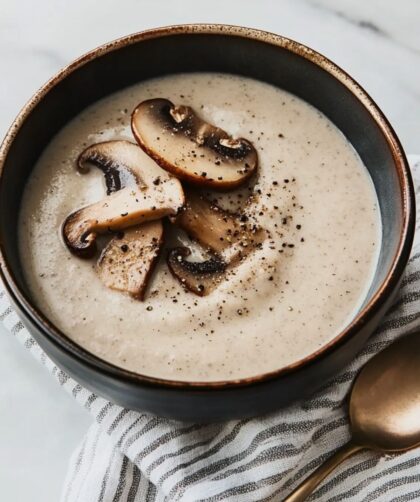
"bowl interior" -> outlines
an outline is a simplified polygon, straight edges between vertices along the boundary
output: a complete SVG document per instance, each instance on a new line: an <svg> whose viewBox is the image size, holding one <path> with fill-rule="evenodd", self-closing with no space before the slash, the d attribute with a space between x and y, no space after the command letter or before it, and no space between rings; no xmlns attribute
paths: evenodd
<svg viewBox="0 0 420 502"><path fill-rule="evenodd" d="M366 303L378 289L389 271L399 247L404 221L403 198L391 149L385 137L369 112L352 92L327 71L308 59L283 47L238 35L224 34L219 33L169 33L164 36L141 39L132 39L130 43L120 46L78 65L51 88L35 106L18 131L8 153L0 181L0 230L5 257L13 272L19 287L29 295L24 280L18 251L17 228L19 207L25 183L42 151L57 131L70 119L91 103L113 92L142 80L170 73L198 71L228 72L255 78L285 89L310 103L323 112L347 137L359 154L367 167L375 185L380 205L383 233L380 257L374 280L367 298Z"/></svg>

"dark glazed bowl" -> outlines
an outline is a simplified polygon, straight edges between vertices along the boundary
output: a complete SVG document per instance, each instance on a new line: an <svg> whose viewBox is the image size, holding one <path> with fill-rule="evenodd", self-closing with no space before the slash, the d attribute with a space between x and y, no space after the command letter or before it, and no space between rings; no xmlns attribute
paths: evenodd
<svg viewBox="0 0 420 502"><path fill-rule="evenodd" d="M129 408L185 420L206 421L243 417L261 414L282 406L313 391L351 360L367 340L389 305L398 286L411 249L415 220L413 187L406 159L396 135L377 106L356 82L326 58L301 44L276 35L246 28L216 25L187 25L153 30L129 36L98 48L69 65L45 85L25 106L11 127L0 149L0 252L1 275L11 299L24 322L46 353L61 367L82 384L112 401ZM302 98L320 110L341 129L358 152L368 169L375 185L382 215L383 235L379 262L374 280L363 308L346 329L316 353L288 367L252 378L235 381L207 383L160 380L125 371L101 360L74 343L49 322L37 308L27 289L19 260L17 236L17 219L24 186L37 159L54 134L70 119L91 103L113 92L142 80L171 73L193 71L227 72L255 78L282 88Z"/></svg>

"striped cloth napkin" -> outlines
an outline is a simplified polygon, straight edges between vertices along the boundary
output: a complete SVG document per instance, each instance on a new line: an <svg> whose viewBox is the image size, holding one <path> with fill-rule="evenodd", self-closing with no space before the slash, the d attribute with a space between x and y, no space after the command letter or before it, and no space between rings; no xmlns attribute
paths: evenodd
<svg viewBox="0 0 420 502"><path fill-rule="evenodd" d="M367 345L354 361L310 399L264 417L208 425L178 422L124 409L88 391L54 365L30 335L10 306L0 284L0 318L6 326L54 376L58 383L94 416L95 421L71 458L62 496L62 502L140 502L205 501L256 502L280 500L318 465L349 439L346 399L351 384L358 371L370 358L397 338L420 327L420 235L418 231L414 248L398 298ZM310 499L333 502L344 500L357 501L399 501L420 500L420 448L403 454L379 457L376 453L365 451L348 460L329 477ZM410 158L416 185L416 193L420 193L420 156Z"/></svg>

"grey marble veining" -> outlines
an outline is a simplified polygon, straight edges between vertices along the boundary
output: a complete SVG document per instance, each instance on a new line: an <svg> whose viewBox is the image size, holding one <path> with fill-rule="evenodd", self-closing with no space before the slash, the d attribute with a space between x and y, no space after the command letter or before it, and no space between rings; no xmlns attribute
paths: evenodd
<svg viewBox="0 0 420 502"><path fill-rule="evenodd" d="M408 153L420 153L420 2L416 0L272 0L214 0L208 1L188 0L103 0L99 2L84 0L18 0L0 0L0 138L4 134L16 114L32 93L66 63L98 45L126 34L157 26L189 22L216 22L250 26L275 32L300 41L323 53L345 69L360 82L384 110L400 137ZM90 417L58 388L45 371L0 326L0 443L0 472L1 500L43 502L57 502L60 487L69 453L89 423Z"/></svg>
<svg viewBox="0 0 420 502"><path fill-rule="evenodd" d="M339 1L333 0L308 0L308 3L331 12L362 28L370 30L384 37L392 38L393 42L420 54L420 22L419 5L417 0L405 0L401 2L377 0L343 0Z"/></svg>

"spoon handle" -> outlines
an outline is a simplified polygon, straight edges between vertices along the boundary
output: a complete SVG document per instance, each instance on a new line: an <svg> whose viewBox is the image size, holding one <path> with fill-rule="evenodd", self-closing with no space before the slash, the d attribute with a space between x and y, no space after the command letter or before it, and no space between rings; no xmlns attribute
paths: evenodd
<svg viewBox="0 0 420 502"><path fill-rule="evenodd" d="M362 446L357 445L350 441L344 445L338 450L326 461L314 471L287 497L284 500L284 502L301 502L305 500L326 477L344 460L358 451L365 448Z"/></svg>

